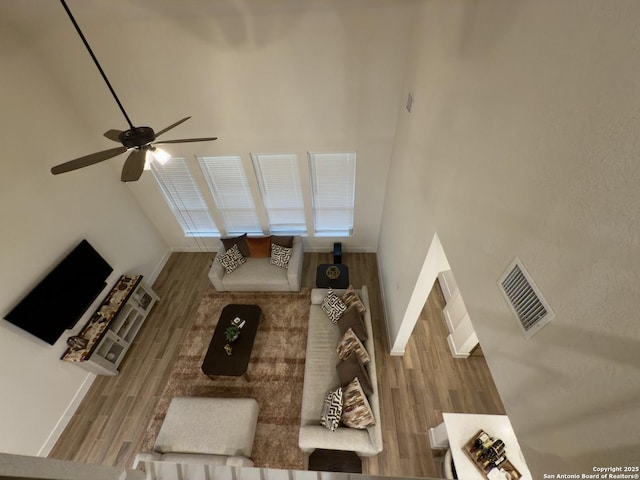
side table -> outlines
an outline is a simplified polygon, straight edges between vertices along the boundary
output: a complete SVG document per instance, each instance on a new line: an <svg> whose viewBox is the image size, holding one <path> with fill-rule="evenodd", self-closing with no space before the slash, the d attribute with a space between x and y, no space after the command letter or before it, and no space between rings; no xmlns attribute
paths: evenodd
<svg viewBox="0 0 640 480"><path fill-rule="evenodd" d="M317 267L316 276L316 287L321 288L346 289L349 285L349 271L347 265L343 264L321 264Z"/></svg>

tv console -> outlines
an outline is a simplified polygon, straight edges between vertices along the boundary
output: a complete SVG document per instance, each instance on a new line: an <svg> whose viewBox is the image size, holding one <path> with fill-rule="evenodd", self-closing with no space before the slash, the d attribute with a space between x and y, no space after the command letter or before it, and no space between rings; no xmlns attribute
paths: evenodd
<svg viewBox="0 0 640 480"><path fill-rule="evenodd" d="M85 369L99 375L118 375L118 367L134 340L146 318L153 306L159 299L156 293L142 281L142 275L122 275L89 320L77 335L88 341L86 347L79 349L68 348L61 358L63 361L72 362Z"/></svg>

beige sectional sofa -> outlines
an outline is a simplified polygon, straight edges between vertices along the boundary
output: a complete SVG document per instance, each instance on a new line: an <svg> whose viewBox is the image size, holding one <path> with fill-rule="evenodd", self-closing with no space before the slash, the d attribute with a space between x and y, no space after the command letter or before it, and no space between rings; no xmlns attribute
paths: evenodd
<svg viewBox="0 0 640 480"><path fill-rule="evenodd" d="M322 301L327 293L328 289L312 289L311 299L301 415L301 426L299 432L299 446L303 451L308 452L318 449L354 451L360 456L374 456L383 450L379 401L370 309L367 286L363 286L357 293L366 308L364 319L369 338L363 343L371 359L367 367L374 393L367 396L376 422L374 426L362 430L341 426L333 432L320 424L320 418L326 394L341 384L335 366L340 361L335 349L341 337L338 327L331 322L321 307ZM334 290L341 297L345 290Z"/></svg>
<svg viewBox="0 0 640 480"><path fill-rule="evenodd" d="M299 291L301 287L303 262L304 254L301 236L293 236L291 257L287 269L271 264L270 257L255 257L249 256L245 257L246 262L230 273L226 273L225 269L218 259L224 255L227 249L222 244L211 267L208 276L213 286L219 291Z"/></svg>

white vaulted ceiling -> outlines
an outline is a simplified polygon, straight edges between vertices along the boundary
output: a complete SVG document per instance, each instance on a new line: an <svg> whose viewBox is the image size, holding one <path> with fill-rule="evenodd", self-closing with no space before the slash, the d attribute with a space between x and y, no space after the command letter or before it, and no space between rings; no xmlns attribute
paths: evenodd
<svg viewBox="0 0 640 480"><path fill-rule="evenodd" d="M374 197L360 198L361 244L368 248L375 248L398 107L401 102L414 0L217 1L119 0L106 2L69 0L68 4L134 125L149 125L157 131L187 115L193 118L166 135L163 139L217 136L219 140L212 143L173 145L169 150L173 156L267 153L345 150L359 152L359 161L373 169L358 180L362 191ZM0 26L37 61L60 100L79 125L73 131L55 132L57 142L64 143L65 149L53 152L45 168L80 156L117 146L101 136L107 129L124 129L128 126L59 2L31 0L0 3ZM147 178L131 189L170 245L179 244L179 232L166 211L160 211L158 191ZM36 129L39 133L34 141L48 143L47 134L54 133L49 124L30 115L13 121L9 129ZM116 177L127 155L108 160ZM35 90L30 94L34 103L47 93ZM71 172L77 178L87 174Z"/></svg>

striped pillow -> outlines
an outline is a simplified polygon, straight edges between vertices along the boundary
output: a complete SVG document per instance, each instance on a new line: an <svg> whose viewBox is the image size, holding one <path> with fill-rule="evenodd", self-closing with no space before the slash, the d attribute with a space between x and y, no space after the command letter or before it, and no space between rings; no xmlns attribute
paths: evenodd
<svg viewBox="0 0 640 480"><path fill-rule="evenodd" d="M365 429L374 426L376 423L371 407L364 393L357 377L344 389L343 396L342 420L345 425L352 428L361 429Z"/></svg>
<svg viewBox="0 0 640 480"><path fill-rule="evenodd" d="M349 285L342 297L342 300L347 307L354 305L358 311L362 316L366 311L366 307L357 294L353 286Z"/></svg>
<svg viewBox="0 0 640 480"><path fill-rule="evenodd" d="M348 328L341 340L336 349L338 355L341 360L345 359L353 352L357 354L362 364L366 365L370 362L370 358L363 344L354 333L353 329Z"/></svg>

